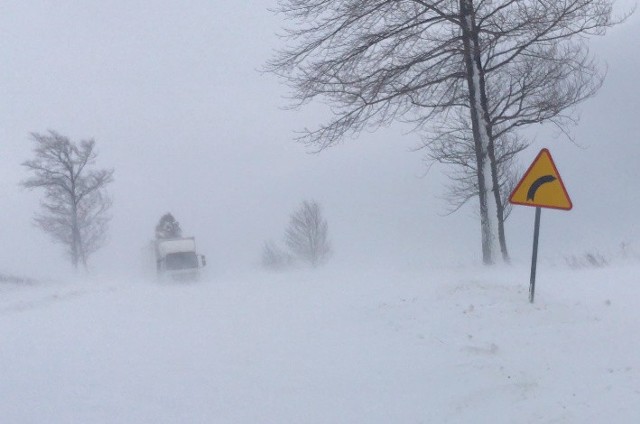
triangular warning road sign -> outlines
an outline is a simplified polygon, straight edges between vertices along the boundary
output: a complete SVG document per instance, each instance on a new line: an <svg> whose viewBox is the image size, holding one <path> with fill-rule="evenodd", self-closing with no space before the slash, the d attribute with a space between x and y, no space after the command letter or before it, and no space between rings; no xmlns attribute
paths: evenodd
<svg viewBox="0 0 640 424"><path fill-rule="evenodd" d="M509 197L509 201L514 204L520 205L569 210L572 208L572 203L551 156L549 151L546 148L541 150L516 187Z"/></svg>

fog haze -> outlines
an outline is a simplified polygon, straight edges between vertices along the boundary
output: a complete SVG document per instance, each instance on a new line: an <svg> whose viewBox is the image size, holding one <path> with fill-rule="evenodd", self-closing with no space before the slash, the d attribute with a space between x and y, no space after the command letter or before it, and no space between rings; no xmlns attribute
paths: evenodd
<svg viewBox="0 0 640 424"><path fill-rule="evenodd" d="M290 212L304 199L316 199L324 208L335 253L334 262L362 265L385 262L402 265L478 263L480 255L480 232L473 202L454 215L445 216L443 168L436 166L427 171L421 152L413 152L420 135L401 125L365 133L317 155L294 142L294 131L322 123L329 113L323 104L312 104L299 111L285 110L287 89L273 76L258 71L283 41L276 37L282 22L268 10L275 2L247 1L239 4L217 1L141 1L75 2L11 1L0 6L0 94L0 194L4 223L0 230L0 271L23 275L63 275L71 271L62 249L30 223L42 193L22 189L18 183L27 176L19 164L31 156L30 132L58 131L74 140L96 138L99 166L115 168L115 182L108 188L114 200L108 244L91 258L91 271L100 274L131 274L142 268L141 255L161 214L171 212L181 224L185 235L195 235L199 249L208 256L211 275L258 266L264 240L280 241ZM637 74L640 63L640 22L637 15L592 44L594 53L608 64L608 77L599 94L580 106L583 118L574 131L576 145L557 135L551 127L530 128L526 134L536 140L519 158L525 168L543 146L549 148L575 206L571 212L543 211L540 257L560 261L563 255L598 249L615 249L621 242L640 243L637 212L640 201L638 174L640 125ZM507 224L507 240L516 262L526 262L530 255L534 208L516 207Z"/></svg>

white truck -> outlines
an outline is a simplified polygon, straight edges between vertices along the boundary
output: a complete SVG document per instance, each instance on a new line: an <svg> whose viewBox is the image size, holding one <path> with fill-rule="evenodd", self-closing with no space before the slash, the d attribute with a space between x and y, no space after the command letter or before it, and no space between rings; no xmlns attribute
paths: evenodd
<svg viewBox="0 0 640 424"><path fill-rule="evenodd" d="M155 257L157 273L159 278L180 281L194 281L199 279L200 275L200 269L206 265L206 259L204 255L197 254L195 241L195 237L186 237L184 238L158 239L154 242Z"/></svg>

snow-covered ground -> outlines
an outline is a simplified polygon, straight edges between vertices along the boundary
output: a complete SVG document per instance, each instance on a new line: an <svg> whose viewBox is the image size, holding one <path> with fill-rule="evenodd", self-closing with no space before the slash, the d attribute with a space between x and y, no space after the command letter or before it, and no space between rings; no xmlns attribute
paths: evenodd
<svg viewBox="0 0 640 424"><path fill-rule="evenodd" d="M0 422L10 423L442 423L640 423L640 360L639 265L621 265L597 269L539 268L536 303L528 304L528 270L521 267L444 269L336 269L220 276L195 284L160 284L140 281L44 282L28 285L0 283Z"/></svg>

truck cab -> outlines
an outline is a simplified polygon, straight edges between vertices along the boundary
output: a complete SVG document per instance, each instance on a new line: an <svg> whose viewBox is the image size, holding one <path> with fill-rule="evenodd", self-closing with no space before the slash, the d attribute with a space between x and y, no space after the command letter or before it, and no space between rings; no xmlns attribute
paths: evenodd
<svg viewBox="0 0 640 424"><path fill-rule="evenodd" d="M184 238L160 239L155 241L155 247L156 265L158 277L163 280L186 281L195 281L199 279L201 268L206 265L206 259L204 255L199 255L196 250L195 239L192 237Z"/></svg>

